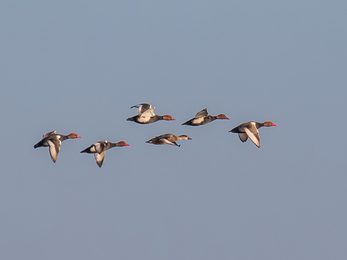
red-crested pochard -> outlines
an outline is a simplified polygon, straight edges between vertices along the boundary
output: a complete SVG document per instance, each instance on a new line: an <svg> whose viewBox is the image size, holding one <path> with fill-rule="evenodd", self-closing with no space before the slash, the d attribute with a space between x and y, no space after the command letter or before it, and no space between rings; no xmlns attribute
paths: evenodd
<svg viewBox="0 0 347 260"><path fill-rule="evenodd" d="M212 116L208 114L207 109L205 108L197 113L194 118L193 118L182 124L183 125L199 126L202 125L209 123L217 119L224 119L231 120L223 114L220 114L216 116Z"/></svg>
<svg viewBox="0 0 347 260"><path fill-rule="evenodd" d="M245 142L248 138L258 147L260 147L260 139L258 129L264 126L267 127L276 126L278 125L276 125L270 121L266 121L263 123L256 122L252 121L244 123L243 123L229 131L230 132L234 133L238 133L239 137L242 142Z"/></svg>
<svg viewBox="0 0 347 260"><path fill-rule="evenodd" d="M157 136L153 138L148 141L145 142L159 145L164 144L174 145L179 147L181 146L176 143L177 140L191 140L193 139L186 135L175 136L177 135L172 134L168 133L170 134L165 134Z"/></svg>
<svg viewBox="0 0 347 260"><path fill-rule="evenodd" d="M71 133L68 135L57 134L56 131L51 131L42 136L42 140L38 142L38 143L34 145L34 148L41 147L45 147L49 146L49 152L52 159L55 164L56 161L60 150L61 142L67 139L69 139L82 138L75 133Z"/></svg>
<svg viewBox="0 0 347 260"><path fill-rule="evenodd" d="M133 121L140 124L147 124L155 122L159 120L169 120L167 121L173 120L177 120L170 115L162 115L164 116L156 115L154 112L154 108L156 107L152 107L150 104L144 103L130 107L133 108L135 107L138 108L138 115L128 118L127 117L127 121Z"/></svg>
<svg viewBox="0 0 347 260"><path fill-rule="evenodd" d="M130 146L130 145L123 141L122 141L115 143L110 142L105 140L101 141L100 141L93 144L87 148L81 151L80 153L94 153L96 164L100 167L102 166L104 159L106 150L118 146L116 147Z"/></svg>

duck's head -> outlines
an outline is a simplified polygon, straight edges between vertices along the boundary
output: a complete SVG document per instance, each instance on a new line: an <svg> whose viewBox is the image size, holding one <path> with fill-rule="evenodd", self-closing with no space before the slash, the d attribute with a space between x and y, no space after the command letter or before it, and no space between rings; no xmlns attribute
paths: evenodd
<svg viewBox="0 0 347 260"><path fill-rule="evenodd" d="M216 118L219 119L225 119L230 120L227 116L223 114L219 114L219 116L218 114Z"/></svg>
<svg viewBox="0 0 347 260"><path fill-rule="evenodd" d="M164 115L163 118L163 120L169 120L167 121L172 120L177 120L175 119L170 115Z"/></svg>
<svg viewBox="0 0 347 260"><path fill-rule="evenodd" d="M270 121L266 121L262 124L267 127L274 126L278 126Z"/></svg>
<svg viewBox="0 0 347 260"><path fill-rule="evenodd" d="M68 136L69 139L73 139L80 138L82 137L80 136L75 133L70 133Z"/></svg>
<svg viewBox="0 0 347 260"><path fill-rule="evenodd" d="M190 136L184 135L180 135L179 138L181 140L192 140L192 138L188 137Z"/></svg>
<svg viewBox="0 0 347 260"><path fill-rule="evenodd" d="M116 143L116 146L130 146L130 144L128 144L124 141L120 141Z"/></svg>

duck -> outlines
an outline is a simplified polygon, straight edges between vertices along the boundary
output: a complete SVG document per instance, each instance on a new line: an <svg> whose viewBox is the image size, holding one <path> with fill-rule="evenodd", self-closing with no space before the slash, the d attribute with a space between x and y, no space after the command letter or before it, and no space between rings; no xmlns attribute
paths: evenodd
<svg viewBox="0 0 347 260"><path fill-rule="evenodd" d="M184 123L181 124L183 125L198 126L206 124L211 122L217 119L224 119L231 120L223 114L220 114L216 116L212 116L208 114L207 109L205 108L197 113L193 118Z"/></svg>
<svg viewBox="0 0 347 260"><path fill-rule="evenodd" d="M169 133L167 134L165 134L157 136L147 141L146 142L146 143L150 143L158 145L165 144L173 145L179 147L181 146L175 142L178 140L193 140L187 135L181 135L177 136L173 134Z"/></svg>
<svg viewBox="0 0 347 260"><path fill-rule="evenodd" d="M128 144L124 141L120 141L116 143L110 142L106 140L105 140L94 143L87 148L81 151L80 153L94 153L95 160L98 166L101 168L102 165L104 160L106 150L111 149L109 148L117 147L130 146L130 144Z"/></svg>
<svg viewBox="0 0 347 260"><path fill-rule="evenodd" d="M35 149L39 147L45 147L49 146L49 150L50 156L53 162L55 163L57 159L60 150L61 142L68 139L72 139L81 138L80 136L75 133L71 133L67 135L57 134L55 130L50 132L46 133L39 142L34 145Z"/></svg>
<svg viewBox="0 0 347 260"><path fill-rule="evenodd" d="M277 126L277 125L270 121L266 121L262 123L253 121L249 121L251 122L246 122L241 124L229 131L230 132L234 133L238 133L239 137L242 142L246 142L248 138L259 148L260 146L260 139L258 129L264 126L266 127Z"/></svg>
<svg viewBox="0 0 347 260"><path fill-rule="evenodd" d="M127 117L127 121L132 121L141 124L147 124L155 122L161 120L165 120L169 121L174 120L175 122L176 118L175 120L171 115L162 115L164 116L156 115L154 112L154 108L156 107L152 107L150 104L144 103L140 103L142 104L135 105L130 108L134 108L134 107L138 108L138 115L128 118Z"/></svg>

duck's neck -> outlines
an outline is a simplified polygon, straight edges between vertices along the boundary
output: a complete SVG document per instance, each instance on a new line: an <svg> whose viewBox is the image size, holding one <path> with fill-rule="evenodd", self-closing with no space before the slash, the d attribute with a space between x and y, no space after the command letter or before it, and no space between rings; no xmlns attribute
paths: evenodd
<svg viewBox="0 0 347 260"><path fill-rule="evenodd" d="M108 143L110 147L110 148L118 146L117 143L108 142Z"/></svg>
<svg viewBox="0 0 347 260"><path fill-rule="evenodd" d="M215 120L218 119L217 116L209 116L212 122L213 121Z"/></svg>
<svg viewBox="0 0 347 260"><path fill-rule="evenodd" d="M255 125L257 129L258 129L264 126L264 123L255 122Z"/></svg>
<svg viewBox="0 0 347 260"><path fill-rule="evenodd" d="M63 140L69 139L69 136L67 135L60 135L60 139L59 137L60 141L65 141Z"/></svg>

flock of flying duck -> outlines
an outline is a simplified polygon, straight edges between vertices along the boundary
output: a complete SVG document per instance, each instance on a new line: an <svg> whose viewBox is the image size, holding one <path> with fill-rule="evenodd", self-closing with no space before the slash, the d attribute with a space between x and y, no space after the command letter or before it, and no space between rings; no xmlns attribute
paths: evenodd
<svg viewBox="0 0 347 260"><path fill-rule="evenodd" d="M248 138L258 147L260 147L260 141L258 129L264 127L277 126L269 120L262 123L251 121L240 124L228 132L238 133L240 140L244 143ZM60 150L61 142L67 139L71 139L82 138L75 133L71 133L68 135L57 134L55 130L50 132L46 133L38 143L34 145L34 148L41 147L49 147L49 152L53 162L56 162ZM127 121L132 121L141 124L147 124L155 122L159 120L176 120L170 115L165 115L161 116L154 113L155 107L145 103L144 103L130 107L132 108L136 107L138 112L136 116L128 118ZM104 140L94 143L79 153L90 153L94 154L95 160L98 166L101 167L104 160L106 150L115 147L131 146L123 141L115 143ZM208 114L207 109L203 109L196 114L193 118L182 124L183 125L198 126L206 124L218 119L224 119L231 120L223 114L220 114L216 116L212 116ZM145 142L158 145L167 144L180 147L180 145L175 142L179 140L189 140L193 139L186 135L177 136L173 134L162 134Z"/></svg>

